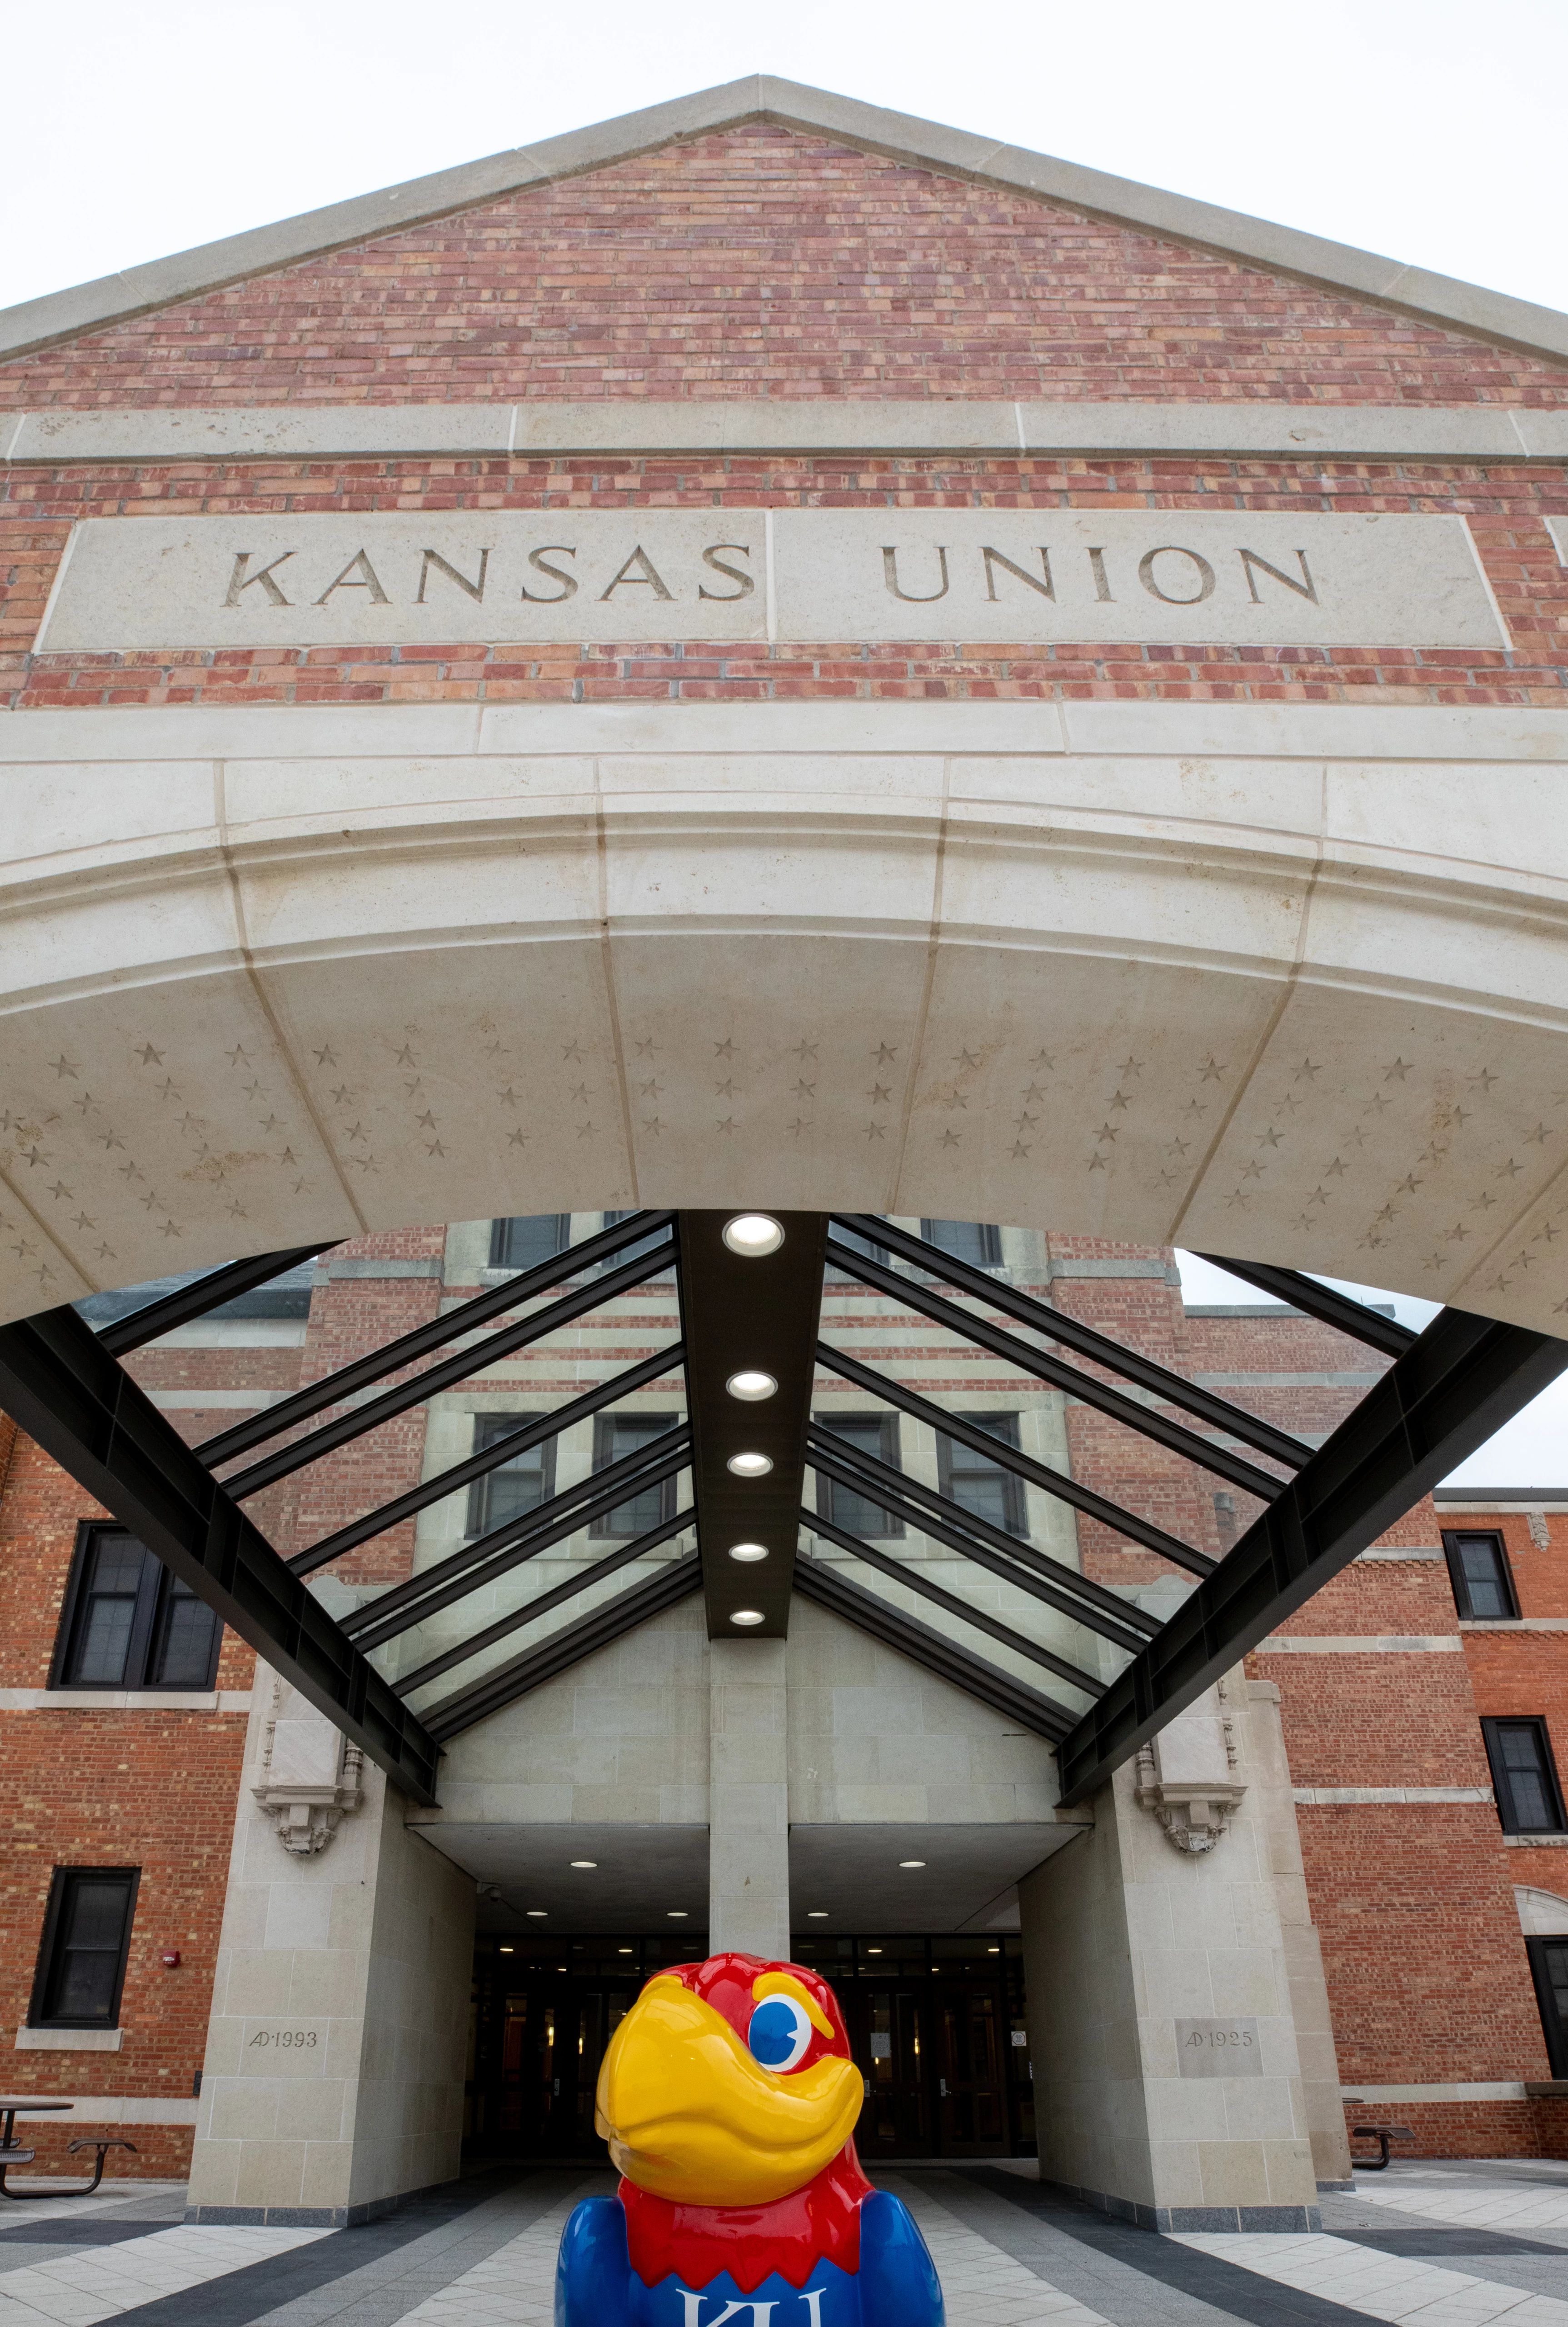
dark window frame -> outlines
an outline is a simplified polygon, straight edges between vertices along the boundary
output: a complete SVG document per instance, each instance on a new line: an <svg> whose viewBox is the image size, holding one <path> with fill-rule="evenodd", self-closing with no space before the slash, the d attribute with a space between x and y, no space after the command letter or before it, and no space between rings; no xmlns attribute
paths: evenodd
<svg viewBox="0 0 1568 2327"><path fill-rule="evenodd" d="M71 1565L62 1603L47 1687L63 1690L113 1690L139 1694L210 1694L216 1687L224 1627L215 1620L204 1679L160 1680L147 1677L166 1640L170 1603L177 1587L177 1578L143 1545L144 1568L137 1588L123 1677L110 1681L80 1678L75 1669L81 1648L84 1622L90 1599L88 1582L101 1544L115 1536L136 1543L130 1530L112 1520L79 1521Z"/></svg>
<svg viewBox="0 0 1568 2327"><path fill-rule="evenodd" d="M938 1490L961 1509L966 1508L953 1490L954 1458L961 1471L980 1460L975 1451L939 1432L937 1435ZM1000 1523L1009 1533L1023 1537L1028 1534L1027 1500L1022 1479L999 1461L994 1467L1003 1483L1005 1514ZM975 1412L956 1408L965 1421L996 1436L998 1444L1019 1450L1020 1415L1015 1411L1002 1413ZM1011 1425L1012 1435L1006 1437L991 1427L1000 1421Z"/></svg>
<svg viewBox="0 0 1568 2327"><path fill-rule="evenodd" d="M520 1272L567 1249L570 1242L571 1213L564 1214L532 1216L505 1216L492 1219L489 1266L495 1268L515 1269ZM528 1260L517 1260L509 1257L506 1248L514 1220L530 1220L554 1218L556 1223L556 1241L550 1254L538 1255Z"/></svg>
<svg viewBox="0 0 1568 2327"><path fill-rule="evenodd" d="M1442 1530L1442 1539L1457 1612L1461 1621L1500 1622L1520 1620L1519 1603L1505 1540L1501 1529L1467 1528ZM1471 1603L1470 1584L1463 1571L1461 1547L1465 1542L1483 1538L1493 1547L1498 1558L1500 1580L1508 1608L1503 1615L1486 1616L1479 1615Z"/></svg>
<svg viewBox="0 0 1568 2327"><path fill-rule="evenodd" d="M1554 2079L1568 2079L1568 2012L1559 2012L1545 1952L1552 1948L1568 1951L1568 1935L1541 1935L1528 1938L1526 1943L1551 2072Z"/></svg>
<svg viewBox="0 0 1568 2327"><path fill-rule="evenodd" d="M816 1474L816 1498L817 1513L853 1533L864 1534L872 1542L904 1538L908 1530L902 1519L874 1502L873 1491L845 1488L819 1471ZM815 1413L812 1418L817 1425L830 1433L840 1432L842 1424L879 1425L880 1444L873 1452L887 1467L902 1471L900 1415L883 1410ZM840 1517L835 1507L836 1496L851 1494L881 1511L886 1525L873 1532L850 1527L848 1520Z"/></svg>
<svg viewBox="0 0 1568 2327"><path fill-rule="evenodd" d="M1482 1717L1481 1725L1500 1820L1505 1832L1512 1834L1557 1833L1568 1829L1568 1824L1547 1722L1544 1716L1498 1715ZM1518 1822L1507 1771L1502 1757L1501 1733L1510 1729L1528 1729L1535 1732L1540 1745L1542 1769L1555 1822L1547 1825L1526 1827Z"/></svg>
<svg viewBox="0 0 1568 2327"><path fill-rule="evenodd" d="M141 1870L134 1866L55 1866L52 1872L29 2005L27 2025L33 2028L114 2029L119 2027L121 2005L139 1891ZM107 2018L46 2014L44 2006L54 1980L67 1903L79 1879L120 1877L127 1885L117 1970Z"/></svg>
<svg viewBox="0 0 1568 2327"><path fill-rule="evenodd" d="M465 1535L471 1541L486 1534L499 1522L491 1517L492 1483L507 1468L503 1463L470 1483L465 1515ZM476 1409L473 1414L473 1452L541 1416L537 1410ZM554 1493L557 1439L552 1436L529 1452L537 1453L541 1482L540 1504L550 1500ZM504 1428L490 1428L491 1422L504 1424Z"/></svg>
<svg viewBox="0 0 1568 2327"><path fill-rule="evenodd" d="M594 1418L592 1466L596 1474L635 1449L614 1450L617 1426L629 1423L638 1425L657 1423L660 1427L648 1432L649 1441L676 1428L682 1418L678 1413L661 1410L644 1412L636 1409L622 1413L596 1415ZM658 1519L649 1524L661 1524L676 1516L678 1472L628 1498L628 1504L616 1506L591 1523L588 1532L591 1540L625 1542L646 1531L647 1528L615 1524L621 1513L635 1500L657 1492L659 1498Z"/></svg>
<svg viewBox="0 0 1568 2327"><path fill-rule="evenodd" d="M979 1231L984 1257L978 1260L969 1259L968 1265L986 1268L1000 1267L1003 1264L1000 1226L988 1222L958 1222L952 1225L975 1228ZM921 1217L919 1231L921 1238L939 1251L947 1250L933 1231L950 1223L941 1220ZM952 1257L967 1259L966 1256L948 1255Z"/></svg>

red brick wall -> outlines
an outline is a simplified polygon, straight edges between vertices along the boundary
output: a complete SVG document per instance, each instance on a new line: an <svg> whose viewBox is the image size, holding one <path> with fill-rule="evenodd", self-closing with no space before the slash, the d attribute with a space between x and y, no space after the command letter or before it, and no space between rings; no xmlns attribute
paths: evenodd
<svg viewBox="0 0 1568 2327"><path fill-rule="evenodd" d="M1562 368L1125 227L858 151L818 135L756 124L686 142L201 297L0 368L0 406L226 405L597 397L900 397L1552 405L1563 397Z"/></svg>

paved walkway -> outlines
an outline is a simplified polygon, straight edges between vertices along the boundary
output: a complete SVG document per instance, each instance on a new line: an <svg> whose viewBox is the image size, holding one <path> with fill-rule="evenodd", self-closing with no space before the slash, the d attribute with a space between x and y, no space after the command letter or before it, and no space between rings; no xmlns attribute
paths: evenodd
<svg viewBox="0 0 1568 2327"><path fill-rule="evenodd" d="M1358 2327L1367 2320L1433 2327L1568 2327L1568 2163L1397 2163L1383 2175L1358 2177L1353 2195L1325 2195L1323 2233L1157 2235L1113 2221L1044 2192L1025 2171L985 2166L909 2168L879 2176L912 2207L944 2283L949 2327ZM608 2173L570 2165L482 2173L366 2228L344 2232L185 2226L179 2184L107 2183L96 2198L32 2204L0 2213L0 2327L549 2327L555 2248L567 2213L579 2198L613 2186Z"/></svg>

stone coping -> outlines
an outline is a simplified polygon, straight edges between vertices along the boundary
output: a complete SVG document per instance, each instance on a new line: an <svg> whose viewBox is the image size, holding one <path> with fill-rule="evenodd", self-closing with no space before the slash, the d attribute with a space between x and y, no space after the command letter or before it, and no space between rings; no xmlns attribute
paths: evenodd
<svg viewBox="0 0 1568 2327"><path fill-rule="evenodd" d="M766 74L756 74L551 138L296 216L0 311L0 361L258 275L698 136L761 120L831 137L898 161L1102 217L1416 314L1478 336L1561 360L1568 357L1568 314L1317 236L977 135Z"/></svg>
<svg viewBox="0 0 1568 2327"><path fill-rule="evenodd" d="M1568 409L1527 409L1483 405L1435 407L953 400L752 399L721 402L622 399L568 402L365 404L319 407L51 408L0 416L0 460L17 464L313 459L744 456L1168 457L1558 464L1568 461Z"/></svg>

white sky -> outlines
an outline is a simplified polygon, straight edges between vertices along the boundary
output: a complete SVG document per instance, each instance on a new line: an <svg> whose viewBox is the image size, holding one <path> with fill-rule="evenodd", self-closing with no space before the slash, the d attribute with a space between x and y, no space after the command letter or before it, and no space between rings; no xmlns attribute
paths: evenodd
<svg viewBox="0 0 1568 2327"><path fill-rule="evenodd" d="M1568 28L1566 0L1317 0L1309 10L1272 0L1121 0L1113 12L1067 0L988 0L958 14L929 0L802 0L766 22L719 0L685 0L674 10L607 0L583 10L474 0L445 12L417 0L268 0L266 6L232 0L70 0L59 11L13 6L4 14L5 150L0 176L0 306L201 242L755 71L767 70L1203 198L1566 309L1568 258L1561 163ZM1490 1486L1568 1481L1568 1387L1560 1385L1455 1474Z"/></svg>
<svg viewBox="0 0 1568 2327"><path fill-rule="evenodd" d="M1554 305L1568 307L1561 157L1568 51L1568 5L1546 0L1313 0L1310 8L1273 0L1120 0L1113 10L1065 0L986 0L958 12L929 0L798 0L778 14L701 0L658 8L612 0L575 8L476 0L445 10L421 0L66 0L59 6L0 11L4 117L0 173L0 304L10 304L220 236L758 70L768 70L1216 201Z"/></svg>

